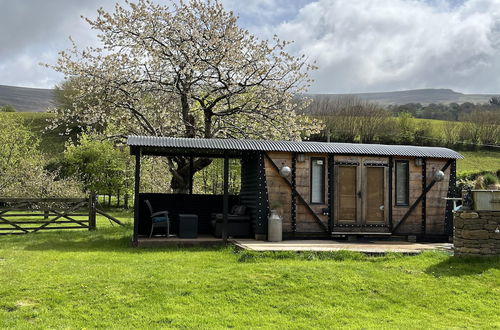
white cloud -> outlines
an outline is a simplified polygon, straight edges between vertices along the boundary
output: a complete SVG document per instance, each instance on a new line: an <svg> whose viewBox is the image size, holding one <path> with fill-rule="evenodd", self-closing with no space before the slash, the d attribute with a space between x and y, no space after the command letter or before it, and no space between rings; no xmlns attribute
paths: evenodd
<svg viewBox="0 0 500 330"><path fill-rule="evenodd" d="M319 0L302 8L296 18L275 27L277 33L284 39L295 40L293 51L306 54L312 60L316 60L320 68L314 75L316 82L312 89L316 92L352 92L444 87L470 92L494 92L500 90L500 0L471 0L453 5L445 1L433 2L398 0Z"/></svg>
<svg viewBox="0 0 500 330"><path fill-rule="evenodd" d="M291 51L297 54L306 54L310 60L316 60L320 70L314 72L315 83L311 91L331 93L396 90L418 88L452 88L459 91L468 92L500 93L500 0L316 0L222 0L225 6L239 15L241 24L262 38L270 38L274 33L287 40L294 40ZM34 87L51 87L63 79L61 75L36 64L40 62L53 63L57 60L57 52L70 46L68 36L73 36L79 46L94 43L95 33L80 19L80 15L93 16L100 5L111 10L115 0L46 0L26 0L20 1L0 0L0 84L20 85Z"/></svg>

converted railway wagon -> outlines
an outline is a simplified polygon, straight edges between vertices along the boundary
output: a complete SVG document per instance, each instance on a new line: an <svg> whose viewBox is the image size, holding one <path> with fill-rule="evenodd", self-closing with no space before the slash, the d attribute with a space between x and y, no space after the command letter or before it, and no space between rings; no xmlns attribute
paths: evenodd
<svg viewBox="0 0 500 330"><path fill-rule="evenodd" d="M277 209L283 217L283 233L285 238L310 237L334 237L338 235L412 235L428 238L449 236L452 230L452 203L445 197L453 197L455 188L456 159L463 158L458 152L445 148L393 145L359 144L315 142L271 141L220 139L197 139L129 136L128 141L133 155L186 156L190 157L241 158L241 190L238 202L246 205L252 216L255 238L265 238L267 231L267 218L271 207ZM147 221L145 217L136 216L136 222ZM228 205L223 209L227 213Z"/></svg>

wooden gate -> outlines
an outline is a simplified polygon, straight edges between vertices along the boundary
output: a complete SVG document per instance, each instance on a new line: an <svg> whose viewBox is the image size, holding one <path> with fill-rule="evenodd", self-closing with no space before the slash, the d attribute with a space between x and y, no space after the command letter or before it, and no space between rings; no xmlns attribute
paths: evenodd
<svg viewBox="0 0 500 330"><path fill-rule="evenodd" d="M120 225L124 225L119 220L111 216L98 208L95 196L87 198L0 198L0 235L13 234L25 234L37 232L43 230L96 229L96 217L97 213Z"/></svg>

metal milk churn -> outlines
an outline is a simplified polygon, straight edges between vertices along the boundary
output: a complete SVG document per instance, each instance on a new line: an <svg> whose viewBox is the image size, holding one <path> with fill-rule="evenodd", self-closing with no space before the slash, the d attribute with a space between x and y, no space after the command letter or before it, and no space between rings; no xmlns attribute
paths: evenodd
<svg viewBox="0 0 500 330"><path fill-rule="evenodd" d="M268 241L273 242L277 242L282 241L282 219L281 217L276 210L271 210L271 213L268 219Z"/></svg>

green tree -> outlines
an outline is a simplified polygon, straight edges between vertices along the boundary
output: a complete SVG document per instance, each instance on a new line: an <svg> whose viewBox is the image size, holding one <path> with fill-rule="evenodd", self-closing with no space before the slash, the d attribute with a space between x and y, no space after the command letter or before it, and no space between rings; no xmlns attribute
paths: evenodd
<svg viewBox="0 0 500 330"><path fill-rule="evenodd" d="M68 143L64 152L62 164L62 169L65 176L70 176L75 175L80 178L85 191L111 195L120 195L120 193L126 193L132 188L131 179L131 172L127 164L128 159L125 151L118 148L109 140L102 140L97 138L91 134L81 134L77 143Z"/></svg>
<svg viewBox="0 0 500 330"><path fill-rule="evenodd" d="M76 181L69 177L65 179L61 180L57 178L57 173L49 173L44 168L44 159L39 150L39 141L19 117L8 115L3 115L0 121L0 195L12 197L76 197L81 195L81 190L79 185Z"/></svg>
<svg viewBox="0 0 500 330"><path fill-rule="evenodd" d="M403 112L398 114L397 121L397 127L398 143L403 144L413 144L415 137L415 133L417 129L415 122L411 113Z"/></svg>

